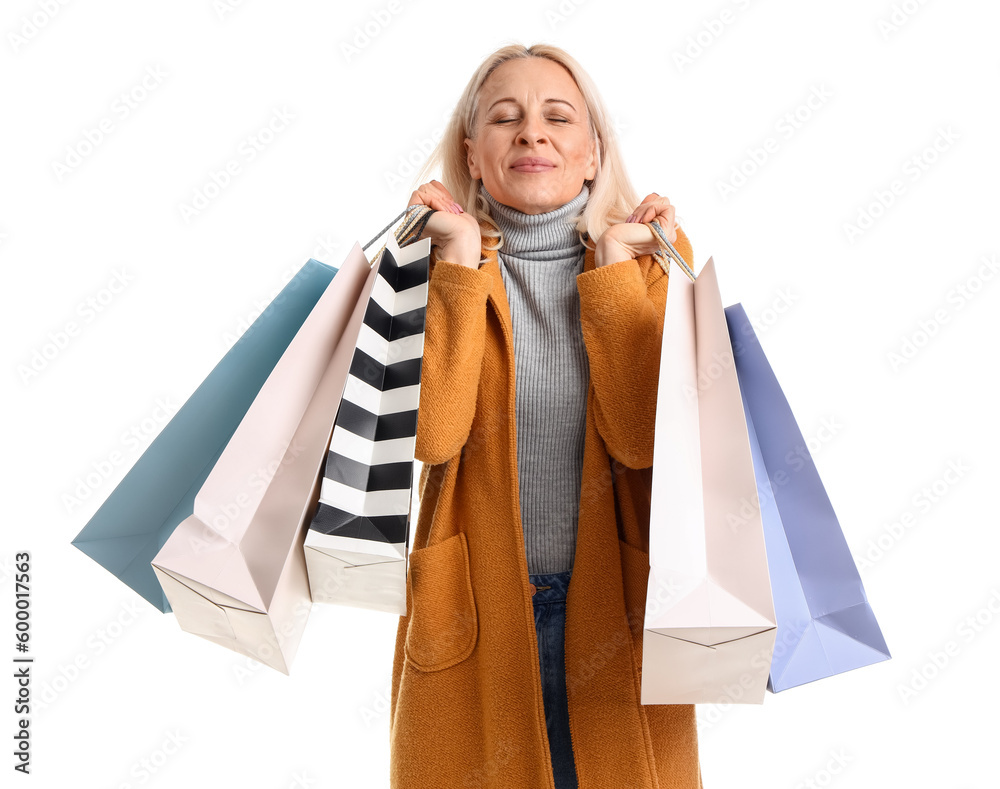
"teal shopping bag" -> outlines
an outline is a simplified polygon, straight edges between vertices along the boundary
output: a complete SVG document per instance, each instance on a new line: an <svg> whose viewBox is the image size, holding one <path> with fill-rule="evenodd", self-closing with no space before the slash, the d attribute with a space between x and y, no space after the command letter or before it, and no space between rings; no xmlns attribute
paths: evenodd
<svg viewBox="0 0 1000 789"><path fill-rule="evenodd" d="M171 610L150 563L179 523L192 514L195 495L202 486L266 379L338 270L311 258L251 325L165 427L71 543L77 547L163 612Z"/></svg>

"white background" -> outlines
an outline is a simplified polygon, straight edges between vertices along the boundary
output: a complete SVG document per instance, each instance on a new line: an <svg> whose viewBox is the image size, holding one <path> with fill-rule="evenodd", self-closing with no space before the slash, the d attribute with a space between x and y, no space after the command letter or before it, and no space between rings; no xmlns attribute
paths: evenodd
<svg viewBox="0 0 1000 789"><path fill-rule="evenodd" d="M655 191L670 197L693 244L696 269L714 255L726 303L743 301L803 429L855 557L894 659L767 698L762 706L698 707L705 787L886 786L993 787L999 599L996 378L998 113L998 6L986 0L810 3L776 0L655 4L506 2L482 9L467 2L247 3L14 2L0 11L0 261L4 274L3 451L4 508L0 624L13 657L13 553L32 552L34 689L33 774L17 784L97 786L388 786L388 702L396 616L317 604L290 676L262 667L179 628L69 543L159 431L157 401L182 404L223 355L238 328L311 256L338 266L355 240L364 243L406 206L413 182L407 159L419 163L482 57L507 42L552 42L571 52L596 81L618 126L625 159L639 195ZM241 173L190 221L180 211L231 158L241 161ZM265 126L275 109L294 117L251 162L237 151ZM71 320L81 331L31 375L23 369ZM65 498L117 450L123 459L78 505ZM114 126L76 167L56 171L106 117ZM163 76L124 118L115 101L159 69ZM86 311L118 272L129 281L97 314ZM2 752L10 754L16 716L4 703ZM119 437L136 427L142 446L127 447ZM751 173L724 196L736 168Z"/></svg>

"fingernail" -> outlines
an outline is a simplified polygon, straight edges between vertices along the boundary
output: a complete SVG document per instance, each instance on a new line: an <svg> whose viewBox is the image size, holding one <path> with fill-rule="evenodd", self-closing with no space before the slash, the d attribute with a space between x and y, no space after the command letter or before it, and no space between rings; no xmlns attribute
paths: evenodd
<svg viewBox="0 0 1000 789"><path fill-rule="evenodd" d="M627 218L626 223L630 223L634 222L635 216L634 218L634 213Z"/></svg>
<svg viewBox="0 0 1000 789"><path fill-rule="evenodd" d="M464 212L462 208L457 202L453 202L452 205L457 213L462 213Z"/></svg>

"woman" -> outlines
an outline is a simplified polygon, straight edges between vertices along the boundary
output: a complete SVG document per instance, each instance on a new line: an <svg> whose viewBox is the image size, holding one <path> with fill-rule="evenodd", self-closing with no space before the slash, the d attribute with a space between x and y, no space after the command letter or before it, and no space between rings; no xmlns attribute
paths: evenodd
<svg viewBox="0 0 1000 789"><path fill-rule="evenodd" d="M422 233L433 240L415 457L423 462L419 512L407 579L407 614L399 621L391 689L391 785L399 789L467 787L523 788L700 787L694 705L640 705L639 700L643 616L647 583L649 509L656 389L667 278L651 253L659 248L647 223L656 218L679 253L691 262L691 249L668 200L654 193L637 203L599 96L579 64L559 48L506 46L487 58L469 82L446 131L424 172L440 163L444 180L422 184L409 200L435 209Z"/></svg>

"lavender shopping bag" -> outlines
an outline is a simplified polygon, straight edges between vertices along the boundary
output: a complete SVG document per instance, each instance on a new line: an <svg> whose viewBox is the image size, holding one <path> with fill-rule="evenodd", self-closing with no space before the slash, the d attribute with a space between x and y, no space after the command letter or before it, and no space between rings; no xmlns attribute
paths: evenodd
<svg viewBox="0 0 1000 789"><path fill-rule="evenodd" d="M725 310L752 451L777 627L777 634L767 689L776 692L891 658L862 584L861 579L836 515L786 399L741 304L734 304ZM792 455L797 459L793 466L785 460Z"/></svg>

